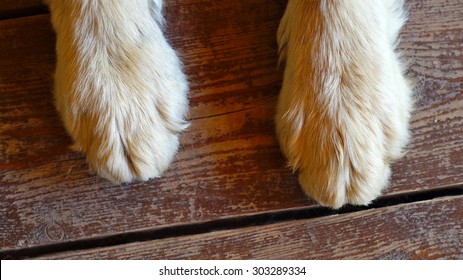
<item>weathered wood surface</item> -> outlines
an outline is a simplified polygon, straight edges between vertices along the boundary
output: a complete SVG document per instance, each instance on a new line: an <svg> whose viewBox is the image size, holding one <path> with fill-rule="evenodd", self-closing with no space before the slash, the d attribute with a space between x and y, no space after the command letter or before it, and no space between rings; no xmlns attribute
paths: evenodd
<svg viewBox="0 0 463 280"><path fill-rule="evenodd" d="M170 40L181 55L191 84L191 128L181 137L182 149L163 179L126 186L116 186L89 174L83 156L67 149L70 142L52 105L51 78L54 65L54 36L46 15L0 21L0 216L0 249L21 248L157 227L191 223L291 208L311 207L315 204L304 197L298 186L296 177L286 168L275 138L272 117L280 83L280 75L277 70L275 31L285 6L285 1L272 0L204 1L184 0L173 2L167 7L168 33ZM411 16L400 45L405 57L410 60L410 75L418 81L417 110L413 118L414 139L406 158L395 166L392 185L386 194L422 190L463 183L463 123L462 64L463 4L458 0L410 1Z"/></svg>
<svg viewBox="0 0 463 280"><path fill-rule="evenodd" d="M51 78L54 61L54 37L48 22L48 16L38 16L0 22L0 42L4 42L0 58L2 72L1 125L1 162L0 166L1 204L0 238L2 249L25 247L152 227L216 219L221 217L310 205L298 187L294 176L287 170L275 139L272 121L274 100L278 92L279 80L276 64L274 31L285 5L274 1L263 5L262 1L222 1L215 5L194 4L171 7L169 15L171 40L178 49L184 59L191 82L191 128L182 137L182 151L163 179L129 186L116 186L98 177L89 175L83 156L67 149L70 142L52 105ZM236 15L247 10L248 17L243 21Z"/></svg>
<svg viewBox="0 0 463 280"><path fill-rule="evenodd" d="M228 230L190 236L143 242L89 250L75 251L42 256L46 259L463 259L463 196L458 197L445 198L353 213L310 220L303 220L236 230Z"/></svg>
<svg viewBox="0 0 463 280"><path fill-rule="evenodd" d="M402 51L404 58L409 64L408 76L415 82L416 111L413 115L413 138L409 154L401 161L396 164L394 168L392 191L407 191L420 189L429 186L433 187L460 184L463 178L463 11L463 2L459 0L436 0L414 1L408 0L407 5L409 9L410 18L403 31L399 47Z"/></svg>

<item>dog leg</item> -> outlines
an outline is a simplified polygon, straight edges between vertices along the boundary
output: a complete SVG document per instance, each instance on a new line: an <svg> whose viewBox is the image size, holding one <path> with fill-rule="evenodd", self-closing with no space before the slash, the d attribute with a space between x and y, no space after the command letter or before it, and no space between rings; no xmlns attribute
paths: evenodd
<svg viewBox="0 0 463 280"><path fill-rule="evenodd" d="M411 108L411 91L403 75L403 68L394 49L399 31L405 21L403 10L403 0L364 0L361 4L348 0L290 0L278 31L278 41L280 49L280 61L286 61L283 83L277 107L276 128L281 147L292 168L299 171L299 181L304 191L323 205L338 208L345 204L366 205L377 197L388 183L391 162L400 157L409 137L408 126Z"/></svg>
<svg viewBox="0 0 463 280"><path fill-rule="evenodd" d="M162 31L161 0L87 0L73 1L49 0L52 22L57 35L57 64L55 78L55 102L65 127L73 139L75 149L84 152L91 169L115 183L141 181L160 176L172 160L179 146L178 134L188 126L185 120L188 105L187 96L188 86L177 55L165 39Z"/></svg>

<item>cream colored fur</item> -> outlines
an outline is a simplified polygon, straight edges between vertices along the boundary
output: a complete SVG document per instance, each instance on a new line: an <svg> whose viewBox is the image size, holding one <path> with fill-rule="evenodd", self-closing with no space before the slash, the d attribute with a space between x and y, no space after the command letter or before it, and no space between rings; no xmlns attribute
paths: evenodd
<svg viewBox="0 0 463 280"><path fill-rule="evenodd" d="M399 55L394 51L399 31L404 23L403 0L290 0L278 31L281 61L286 61L283 84L279 98L276 119L277 132L282 149L293 169L299 171L299 181L304 191L320 203L337 209L345 204L365 205L375 199L388 184L391 162L401 157L403 148L409 140L408 126L412 104L410 88L403 76L403 67L399 60Z"/></svg>
<svg viewBox="0 0 463 280"><path fill-rule="evenodd" d="M388 182L391 162L400 157L409 137L408 129L411 107L411 96L398 55L394 50L399 31L405 20L402 0L290 0L278 31L281 60L286 62L283 84L278 104L276 119L277 131L281 146L292 168L299 171L299 180L305 192L324 205L337 208L345 204L367 204L379 195ZM172 160L178 148L178 133L186 128L185 116L187 112L187 85L179 60L162 33L162 0L49 0L53 24L57 34L56 105L66 128L75 141L75 148L85 153L90 166L100 175L116 183L147 179L160 176Z"/></svg>
<svg viewBox="0 0 463 280"><path fill-rule="evenodd" d="M57 64L55 78L55 92L56 106L67 130L74 140L74 148L85 153L90 167L100 175L116 183L148 179L160 176L172 160L179 146L178 133L186 128L185 116L187 112L187 83L177 56L164 37L162 30L162 0L48 0L57 37Z"/></svg>

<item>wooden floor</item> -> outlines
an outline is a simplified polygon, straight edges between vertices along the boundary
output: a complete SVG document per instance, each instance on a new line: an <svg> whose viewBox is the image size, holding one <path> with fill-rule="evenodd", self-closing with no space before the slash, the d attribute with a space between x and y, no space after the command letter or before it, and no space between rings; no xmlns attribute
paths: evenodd
<svg viewBox="0 0 463 280"><path fill-rule="evenodd" d="M167 1L168 38L181 55L190 81L191 127L181 137L181 151L163 179L126 186L115 185L89 173L83 155L69 150L70 141L53 106L52 77L55 62L53 33L48 12L39 0L1 0L0 9L0 258L10 258L219 259L361 258L372 259L463 259L463 2L459 0L408 0L410 19L403 31L399 47L409 64L408 76L416 82L416 109L412 118L413 141L405 158L394 165L391 185L377 202L368 208L349 207L333 212L318 206L301 192L296 177L286 167L275 137L273 119L276 98L281 84L281 73L277 68L275 33L286 4L286 0L226 0L204 1L189 0Z"/></svg>

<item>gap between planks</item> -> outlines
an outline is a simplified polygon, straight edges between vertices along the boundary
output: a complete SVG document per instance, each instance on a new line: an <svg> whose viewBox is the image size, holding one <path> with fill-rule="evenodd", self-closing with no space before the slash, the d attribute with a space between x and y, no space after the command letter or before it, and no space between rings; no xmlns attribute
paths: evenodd
<svg viewBox="0 0 463 280"><path fill-rule="evenodd" d="M423 202L435 199L449 197L454 197L463 195L463 185L457 185L442 188L387 196L381 197L368 206L347 206L337 210L332 210L321 206L268 212L239 217L224 218L205 222L170 226L164 228L141 230L94 238L89 238L63 243L46 245L32 248L17 249L0 251L0 259L18 259L39 257L44 255L67 252L78 250L101 248L140 242L158 240L183 236L188 236L220 231L226 230L241 229L251 227L268 225L299 220L307 220L326 217L336 215L340 215L363 211L419 202Z"/></svg>

